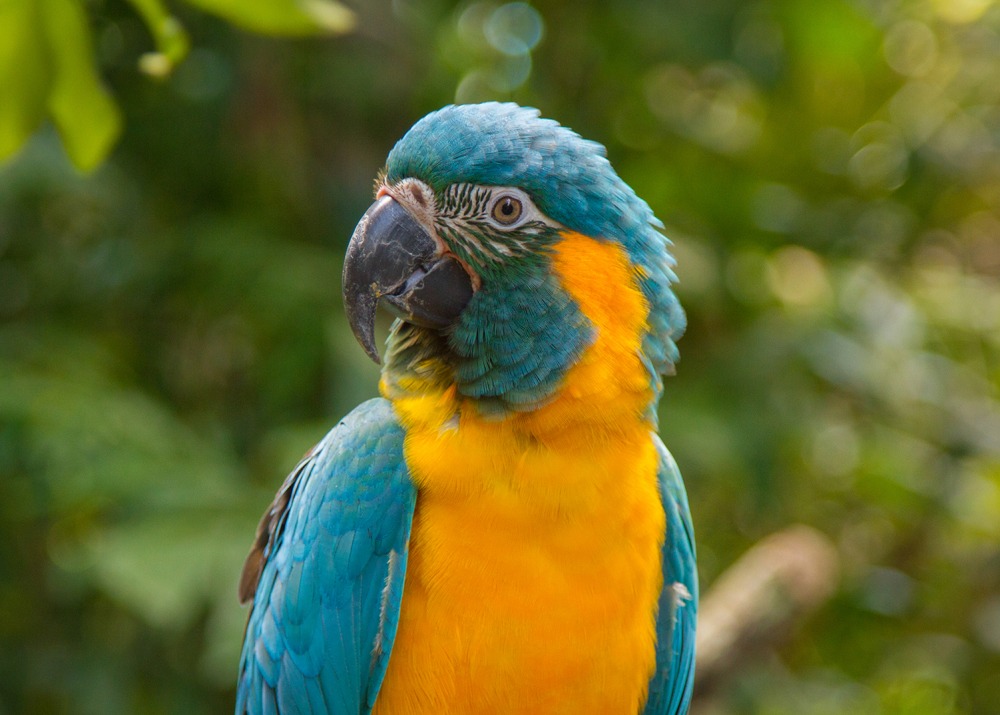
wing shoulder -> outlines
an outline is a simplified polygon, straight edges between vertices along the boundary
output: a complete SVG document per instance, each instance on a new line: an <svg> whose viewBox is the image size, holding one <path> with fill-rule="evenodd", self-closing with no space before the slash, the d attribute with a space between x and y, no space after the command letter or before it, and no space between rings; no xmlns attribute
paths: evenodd
<svg viewBox="0 0 1000 715"><path fill-rule="evenodd" d="M659 602L656 628L657 636L656 669L649 685L649 693L643 715L680 715L687 712L692 693L695 658L695 637L698 597L698 584L694 535L685 488L676 464L658 436L653 435L659 459L658 476L661 497L666 514L666 532L662 552L662 563L664 583Z"/></svg>
<svg viewBox="0 0 1000 715"><path fill-rule="evenodd" d="M326 435L287 478L260 523L240 581L240 600L252 600L241 660L236 712L240 715L263 713L368 713L381 682L397 624L415 496L403 456L403 433L387 401L377 398L358 407Z"/></svg>

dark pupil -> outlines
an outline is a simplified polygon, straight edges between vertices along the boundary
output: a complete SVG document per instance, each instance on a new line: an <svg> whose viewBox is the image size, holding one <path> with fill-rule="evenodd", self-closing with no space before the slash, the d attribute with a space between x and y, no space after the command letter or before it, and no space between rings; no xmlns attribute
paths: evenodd
<svg viewBox="0 0 1000 715"><path fill-rule="evenodd" d="M515 209L512 200L508 198L509 199L505 199L501 206L501 211L505 216L509 216L514 213Z"/></svg>

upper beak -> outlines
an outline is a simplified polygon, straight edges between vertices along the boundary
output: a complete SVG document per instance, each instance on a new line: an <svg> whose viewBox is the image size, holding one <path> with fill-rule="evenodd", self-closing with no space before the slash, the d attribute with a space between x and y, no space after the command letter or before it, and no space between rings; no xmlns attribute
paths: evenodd
<svg viewBox="0 0 1000 715"><path fill-rule="evenodd" d="M383 299L390 311L405 321L428 328L441 329L454 322L473 295L472 282L467 272L455 258L444 253L439 245L411 215L390 196L383 196L370 207L359 222L348 245L343 272L343 289L347 315L354 334L366 352L378 364L380 360L374 339L374 327L377 304Z"/></svg>

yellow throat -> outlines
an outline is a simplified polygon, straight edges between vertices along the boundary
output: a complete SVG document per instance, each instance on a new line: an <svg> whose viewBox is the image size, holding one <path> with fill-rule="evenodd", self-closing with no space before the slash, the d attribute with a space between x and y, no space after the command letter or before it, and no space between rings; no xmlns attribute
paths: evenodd
<svg viewBox="0 0 1000 715"><path fill-rule="evenodd" d="M655 607L662 585L661 556L666 521L657 486L657 460L646 412L653 396L648 373L638 358L648 309L625 253L618 245L570 233L555 247L554 270L594 327L595 341L568 372L558 395L541 409L496 420L481 418L452 387L392 397L394 408L406 431L405 458L418 492L399 626L387 672L374 712L378 715L564 713L637 714L641 709L655 662Z"/></svg>

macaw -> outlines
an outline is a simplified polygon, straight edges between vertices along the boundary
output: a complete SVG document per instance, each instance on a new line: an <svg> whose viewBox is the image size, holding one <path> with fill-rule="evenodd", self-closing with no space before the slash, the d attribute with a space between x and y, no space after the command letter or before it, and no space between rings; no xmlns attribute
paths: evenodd
<svg viewBox="0 0 1000 715"><path fill-rule="evenodd" d="M685 490L675 463L656 433L661 376L672 372L686 318L670 286L676 280L661 222L610 166L604 147L515 103L447 106L419 120L392 149L377 184L376 200L360 220L349 243L342 276L348 322L369 356L380 362L373 333L378 305L397 316L387 339L378 397L359 406L330 431L287 478L261 522L240 582L240 600L252 602L240 664L236 713L400 715L570 713L667 715L687 712L692 690L698 588L694 540Z"/></svg>

